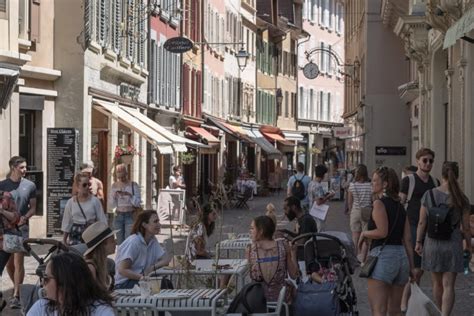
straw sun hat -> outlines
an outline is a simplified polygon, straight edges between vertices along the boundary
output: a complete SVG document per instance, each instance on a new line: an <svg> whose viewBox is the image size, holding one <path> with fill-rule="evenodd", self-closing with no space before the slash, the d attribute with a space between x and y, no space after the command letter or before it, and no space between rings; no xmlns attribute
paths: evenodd
<svg viewBox="0 0 474 316"><path fill-rule="evenodd" d="M85 256L91 252L105 240L111 236L117 233L119 230L112 231L108 226L108 225L102 222L96 222L91 225L83 232L82 237L88 249L82 254Z"/></svg>

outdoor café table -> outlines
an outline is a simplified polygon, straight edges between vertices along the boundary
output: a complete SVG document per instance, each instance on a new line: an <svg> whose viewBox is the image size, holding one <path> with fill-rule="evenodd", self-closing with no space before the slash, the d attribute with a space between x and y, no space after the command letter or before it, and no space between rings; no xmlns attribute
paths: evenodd
<svg viewBox="0 0 474 316"><path fill-rule="evenodd" d="M162 290L158 293L145 298L140 296L133 296L125 294L121 294L119 291L115 292L116 296L116 300L115 305L118 312L126 312L122 315L128 314L126 310L142 310L167 311L172 313L173 315L177 312L207 312L213 316L219 315L217 309L223 307L226 303L226 289L178 289L176 290Z"/></svg>
<svg viewBox="0 0 474 316"><path fill-rule="evenodd" d="M151 274L156 275L170 275L183 276L187 274L196 275L206 275L211 276L215 275L216 281L216 289L219 285L218 278L221 275L228 275L230 276L235 275L236 279L236 290L240 291L245 284L245 278L248 273L248 263L247 259L219 259L218 264L221 268L216 269L214 265L216 259L198 259L192 261L191 265L196 268L189 269L165 267L158 269Z"/></svg>

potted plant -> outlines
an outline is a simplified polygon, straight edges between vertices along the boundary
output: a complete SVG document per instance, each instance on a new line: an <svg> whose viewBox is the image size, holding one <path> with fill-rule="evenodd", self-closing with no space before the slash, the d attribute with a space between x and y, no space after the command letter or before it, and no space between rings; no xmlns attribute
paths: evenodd
<svg viewBox="0 0 474 316"><path fill-rule="evenodd" d="M117 145L115 148L115 157L116 161L120 161L122 163L129 164L132 162L134 154L135 155L141 155L133 145Z"/></svg>
<svg viewBox="0 0 474 316"><path fill-rule="evenodd" d="M182 152L180 156L181 163L184 165L188 165L192 164L195 160L195 154L191 152Z"/></svg>

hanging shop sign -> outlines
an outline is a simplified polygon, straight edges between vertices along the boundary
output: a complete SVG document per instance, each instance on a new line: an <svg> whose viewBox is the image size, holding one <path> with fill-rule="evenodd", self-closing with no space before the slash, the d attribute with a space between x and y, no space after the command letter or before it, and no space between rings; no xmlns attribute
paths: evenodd
<svg viewBox="0 0 474 316"><path fill-rule="evenodd" d="M350 127L333 127L333 129L334 137L341 138L347 138L352 136L352 128Z"/></svg>
<svg viewBox="0 0 474 316"><path fill-rule="evenodd" d="M164 49L172 53L184 53L192 49L194 45L192 41L185 37L174 37L165 41L164 45Z"/></svg>
<svg viewBox="0 0 474 316"><path fill-rule="evenodd" d="M404 146L377 146L376 145L375 150L376 155L383 156L405 156L407 153L407 148Z"/></svg>

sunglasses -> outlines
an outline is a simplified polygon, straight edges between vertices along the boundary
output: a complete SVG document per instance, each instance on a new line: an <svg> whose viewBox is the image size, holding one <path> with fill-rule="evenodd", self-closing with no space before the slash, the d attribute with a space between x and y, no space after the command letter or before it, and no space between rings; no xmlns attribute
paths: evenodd
<svg viewBox="0 0 474 316"><path fill-rule="evenodd" d="M48 274L43 274L42 279L43 285L47 285L51 279L55 279L54 277L50 276L46 275Z"/></svg>
<svg viewBox="0 0 474 316"><path fill-rule="evenodd" d="M90 184L88 183L83 183L80 185L84 188L86 188L90 186Z"/></svg>
<svg viewBox="0 0 474 316"><path fill-rule="evenodd" d="M434 160L434 159L423 158L422 161L425 165L426 164L429 162L429 164L433 164Z"/></svg>

